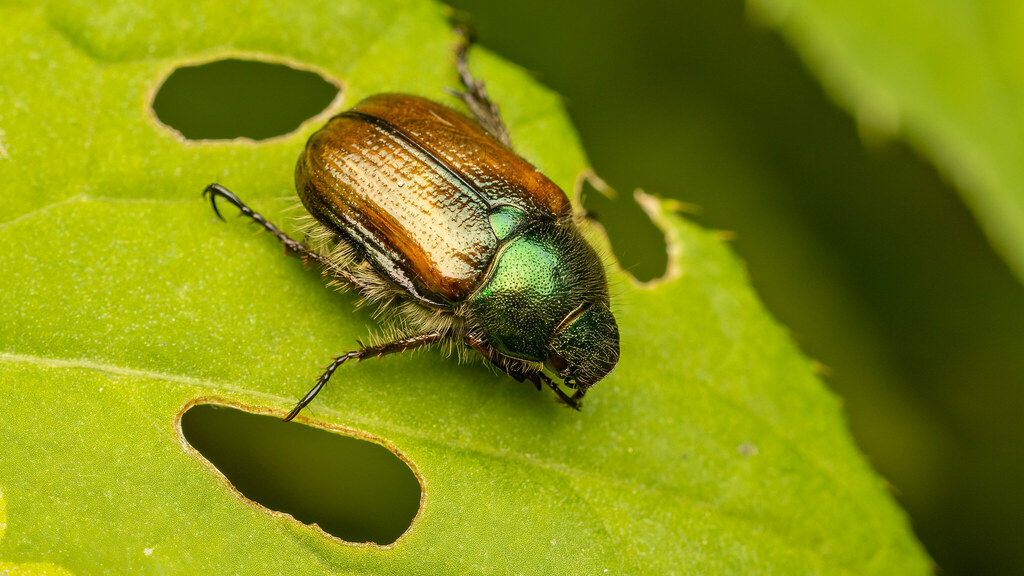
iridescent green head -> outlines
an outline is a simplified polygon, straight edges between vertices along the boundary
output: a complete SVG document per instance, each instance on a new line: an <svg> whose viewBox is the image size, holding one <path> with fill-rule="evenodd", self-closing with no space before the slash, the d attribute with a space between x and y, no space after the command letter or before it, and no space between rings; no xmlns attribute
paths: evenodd
<svg viewBox="0 0 1024 576"><path fill-rule="evenodd" d="M556 330L550 346L550 354L546 364L569 384L578 389L585 390L600 380L614 368L619 358L619 336L615 319L605 302L586 304L577 312L571 313Z"/></svg>
<svg viewBox="0 0 1024 576"><path fill-rule="evenodd" d="M608 305L608 288L603 266L597 254L573 226L546 222L512 234L499 251L483 285L468 301L471 320L481 329L490 345L503 355L530 362L543 363L556 372L570 385L585 390L604 377L616 365L619 355L619 338L617 326Z"/></svg>

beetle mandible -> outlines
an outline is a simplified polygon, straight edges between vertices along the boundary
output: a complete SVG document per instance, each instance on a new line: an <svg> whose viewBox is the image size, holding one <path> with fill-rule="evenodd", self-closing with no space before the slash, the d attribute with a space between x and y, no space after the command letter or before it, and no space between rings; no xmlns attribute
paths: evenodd
<svg viewBox="0 0 1024 576"><path fill-rule="evenodd" d="M288 252L321 266L324 274L374 303L397 312L401 335L389 342L360 348L335 358L308 393L285 418L288 422L310 403L342 363L447 342L473 349L514 379L551 388L562 402L578 410L586 391L613 369L619 358L619 332L610 308L607 278L600 257L580 233L567 194L514 152L496 105L488 99L483 83L471 76L467 63L468 35L464 34L456 50L456 64L465 92L450 91L465 103L476 122L450 108L416 96L397 94L374 95L336 116L310 137L294 171L298 196L308 213L301 242L292 238L217 183L205 188L218 217L216 198L224 198L282 242ZM551 369L573 393L571 397L542 370Z"/></svg>

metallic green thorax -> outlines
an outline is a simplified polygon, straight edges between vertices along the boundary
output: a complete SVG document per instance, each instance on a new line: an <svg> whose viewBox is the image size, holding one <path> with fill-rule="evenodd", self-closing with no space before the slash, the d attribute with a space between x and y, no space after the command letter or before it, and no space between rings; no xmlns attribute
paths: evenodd
<svg viewBox="0 0 1024 576"><path fill-rule="evenodd" d="M600 379L613 367L618 358L618 332L608 307L607 281L600 258L573 225L541 221L513 235L500 249L483 284L468 300L469 312L496 350L511 357L533 362L551 361L559 371L585 387Z"/></svg>

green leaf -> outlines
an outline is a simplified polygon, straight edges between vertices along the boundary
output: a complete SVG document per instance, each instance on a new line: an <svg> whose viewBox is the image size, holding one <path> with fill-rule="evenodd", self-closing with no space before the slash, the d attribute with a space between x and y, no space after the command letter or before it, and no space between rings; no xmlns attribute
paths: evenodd
<svg viewBox="0 0 1024 576"><path fill-rule="evenodd" d="M921 574L929 563L882 482L856 453L838 403L752 293L742 267L716 235L684 222L667 203L640 197L670 239L670 270L663 281L644 287L615 271L623 356L618 369L592 391L582 414L565 409L550 398L474 362L463 365L434 351L343 368L307 412L307 420L380 438L411 461L425 489L422 510L409 531L390 547L345 544L243 500L184 445L176 419L184 408L203 398L283 414L309 386L324 358L343 352L376 324L353 296L326 289L318 273L287 257L269 235L253 235L243 221L218 222L198 193L209 182L219 180L279 222L290 203L292 162L321 119L377 91L405 91L452 103L443 88L457 84L444 8L424 0L331 1L289 7L277 2L123 3L102 8L88 2L7 3L0 21L0 121L4 150L0 163L0 268L5 273L0 298L0 511L0 562L26 571L225 573L536 573L540 574L693 573ZM184 142L152 117L150 96L175 65L260 54L318 71L345 86L343 98L291 135L262 142ZM566 190L573 187L588 164L558 98L516 68L478 49L471 63L503 110L518 149Z"/></svg>
<svg viewBox="0 0 1024 576"><path fill-rule="evenodd" d="M1024 154L1024 114L1020 113L1024 94L1024 69L1020 64L1024 46L1020 31L1024 25L1024 3L998 0L951 0L943 2L916 0L895 3L876 0L849 2L841 0L752 0L757 13L781 29L840 101L853 111L868 134L902 134L954 180L995 246L1020 277L1024 278Z"/></svg>

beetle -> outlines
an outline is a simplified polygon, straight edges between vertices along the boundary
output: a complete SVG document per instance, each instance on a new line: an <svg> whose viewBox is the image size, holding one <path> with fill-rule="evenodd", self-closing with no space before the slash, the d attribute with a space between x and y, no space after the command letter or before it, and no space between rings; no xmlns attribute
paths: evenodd
<svg viewBox="0 0 1024 576"><path fill-rule="evenodd" d="M586 391L614 368L619 359L619 333L611 308L604 265L592 246L582 236L565 192L514 152L496 105L488 97L483 83L471 76L467 63L468 35L456 48L456 65L465 91L449 91L464 102L474 118L418 96L391 93L372 96L336 116L309 138L294 171L298 197L308 214L302 227L303 241L296 240L249 207L227 188L215 183L205 188L218 218L217 198L224 198L282 242L288 252L320 266L326 276L397 316L397 338L351 351L335 358L313 387L285 418L288 422L312 401L343 363L446 342L475 351L514 379L550 387L562 402L578 410ZM547 366L574 393L570 396L542 370Z"/></svg>

